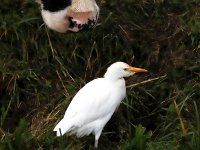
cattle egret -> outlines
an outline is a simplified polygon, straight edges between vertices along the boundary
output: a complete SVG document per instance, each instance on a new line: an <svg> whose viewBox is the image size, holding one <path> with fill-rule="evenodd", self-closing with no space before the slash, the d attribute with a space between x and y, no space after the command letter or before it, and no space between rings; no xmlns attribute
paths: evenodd
<svg viewBox="0 0 200 150"><path fill-rule="evenodd" d="M98 140L105 125L108 122L118 106L119 106L121 101L125 98L126 94L126 89L124 77L128 77L138 72L147 72L147 70L139 68L132 67L127 64L123 62L116 62L109 67L103 78L98 78L91 81L78 91L78 92L74 97L68 107L66 111L63 119L58 123L54 129L56 132L57 136L61 136L67 133L70 135L75 134L80 137L93 133L95 136L95 142L94 147L97 148L98 146Z"/></svg>
<svg viewBox="0 0 200 150"><path fill-rule="evenodd" d="M52 29L59 32L64 33L68 31L78 32L79 30L86 29L94 27L98 19L99 13L99 8L96 3L95 0L42 0L40 1L41 7L41 13L44 21L47 26Z"/></svg>

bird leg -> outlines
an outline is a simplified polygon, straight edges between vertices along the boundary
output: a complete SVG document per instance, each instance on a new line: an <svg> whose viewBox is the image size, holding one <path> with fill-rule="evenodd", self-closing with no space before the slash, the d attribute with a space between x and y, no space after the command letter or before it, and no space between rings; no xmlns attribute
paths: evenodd
<svg viewBox="0 0 200 150"><path fill-rule="evenodd" d="M60 136L62 136L61 129L62 128L59 128Z"/></svg>
<svg viewBox="0 0 200 150"><path fill-rule="evenodd" d="M94 146L97 150L98 146L98 141L101 134L103 127L102 129L98 131L95 135L95 142Z"/></svg>
<svg viewBox="0 0 200 150"><path fill-rule="evenodd" d="M96 140L95 138L95 143L94 146L96 150L98 147L98 139Z"/></svg>

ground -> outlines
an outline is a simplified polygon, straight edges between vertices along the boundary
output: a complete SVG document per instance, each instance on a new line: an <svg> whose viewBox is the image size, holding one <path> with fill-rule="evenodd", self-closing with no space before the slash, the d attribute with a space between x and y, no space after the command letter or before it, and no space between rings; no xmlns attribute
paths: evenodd
<svg viewBox="0 0 200 150"><path fill-rule="evenodd" d="M17 0L13 3L6 0L0 0L0 46L1 50L0 57L0 109L1 113L0 124L0 149L18 150L25 149L51 150L70 149L92 149L94 141L94 136L85 137L78 139L74 136L57 138L52 130L56 124L62 117L69 103L78 90L89 81L103 75L109 65L117 61L123 61L134 66L149 69L149 74L139 74L127 80L127 96L105 128L99 142L99 149L122 150L173 150L195 150L200 149L200 104L199 100L200 92L200 2L196 0L174 0L170 1L164 0L149 1L145 0L102 0L98 1L100 8L100 17L97 26L93 30L76 33L61 34L47 28L43 23L40 13L39 5L33 1Z"/></svg>

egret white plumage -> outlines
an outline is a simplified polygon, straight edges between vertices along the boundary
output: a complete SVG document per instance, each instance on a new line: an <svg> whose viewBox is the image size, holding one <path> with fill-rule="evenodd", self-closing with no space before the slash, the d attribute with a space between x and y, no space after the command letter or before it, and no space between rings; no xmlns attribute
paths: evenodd
<svg viewBox="0 0 200 150"><path fill-rule="evenodd" d="M98 146L98 141L102 131L107 122L108 122L118 106L120 105L121 101L125 98L126 94L126 89L124 77L128 77L131 76L137 72L147 72L147 70L139 68L132 67L127 64L123 62L116 62L109 67L106 72L103 78L98 78L91 81L78 91L78 92L74 97L68 107L66 111L63 119L58 123L54 129L58 135L56 136L61 136L66 133L72 134L76 134L78 138L93 133L95 136L95 143L94 145L96 149Z"/></svg>
<svg viewBox="0 0 200 150"><path fill-rule="evenodd" d="M83 29L87 29L92 28L94 27L98 19L99 13L99 8L95 0L40 0L41 8L41 13L44 21L47 26L52 29L59 32L64 33L68 31L78 32L79 31Z"/></svg>

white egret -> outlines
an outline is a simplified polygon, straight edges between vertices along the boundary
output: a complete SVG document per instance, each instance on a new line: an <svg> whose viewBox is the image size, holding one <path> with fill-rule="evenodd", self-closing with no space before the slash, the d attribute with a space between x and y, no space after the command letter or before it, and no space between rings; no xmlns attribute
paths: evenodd
<svg viewBox="0 0 200 150"><path fill-rule="evenodd" d="M61 136L67 133L70 135L75 134L80 137L93 133L95 136L95 148L99 147L98 146L98 141L102 131L107 122L108 122L118 106L120 105L121 101L125 98L126 94L126 89L124 77L128 77L138 72L147 72L147 70L139 68L132 67L127 64L123 62L116 62L109 67L103 78L98 78L91 81L78 91L78 92L74 97L68 107L66 111L63 119L58 123L54 129L58 135L56 136Z"/></svg>

